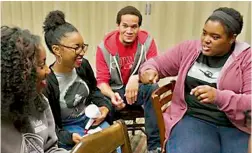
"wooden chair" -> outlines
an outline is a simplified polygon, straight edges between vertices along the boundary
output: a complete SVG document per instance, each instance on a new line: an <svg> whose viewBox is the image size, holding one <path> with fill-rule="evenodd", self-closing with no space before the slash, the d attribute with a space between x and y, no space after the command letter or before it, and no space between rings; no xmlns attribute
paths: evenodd
<svg viewBox="0 0 252 153"><path fill-rule="evenodd" d="M136 120L138 118L144 118L144 108L143 110L142 106L129 105L125 105L127 106L123 109L119 111L116 111L115 116L116 119L122 119L126 121L126 120L129 121L133 121L130 123L125 124L127 125L127 127L128 131L132 131L132 135L135 135L135 131L137 130L141 130L144 134L146 134L144 128L144 123L137 123Z"/></svg>
<svg viewBox="0 0 252 153"><path fill-rule="evenodd" d="M116 153L116 148L121 147L122 153L132 153L132 151L126 126L124 121L122 120L117 120L116 123L105 129L96 133L90 135L83 138L80 143L79 143L72 149L71 153Z"/></svg>
<svg viewBox="0 0 252 153"><path fill-rule="evenodd" d="M154 110L157 117L158 124L160 135L160 139L161 147L164 148L165 134L165 127L163 115L162 115L165 111L169 106L172 99L173 92L175 85L176 81L174 80L171 81L171 82L155 90L152 94L152 105L154 106ZM252 153L251 144L251 137L250 135L248 149L248 153ZM248 118L249 120L247 124L248 124L249 128L251 124L251 114ZM165 150L162 152L165 153Z"/></svg>
<svg viewBox="0 0 252 153"><path fill-rule="evenodd" d="M157 119L160 134L160 138L161 148L163 148L165 144L164 145L165 137L165 127L163 115L163 112L165 112L166 108L169 107L170 103L172 99L173 90L175 86L176 81L174 80L171 81L171 82L155 90L152 94L152 104L154 108L154 109Z"/></svg>

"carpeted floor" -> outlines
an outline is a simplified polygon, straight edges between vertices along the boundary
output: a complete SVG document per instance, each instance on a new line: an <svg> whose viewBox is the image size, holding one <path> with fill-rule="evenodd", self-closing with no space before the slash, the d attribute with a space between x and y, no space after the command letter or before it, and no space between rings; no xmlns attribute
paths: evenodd
<svg viewBox="0 0 252 153"><path fill-rule="evenodd" d="M131 131L128 132L130 140L133 153L147 153L147 147L146 136L142 131L138 130L136 132L135 130L135 135L133 136ZM137 122L143 123L144 121L144 119L143 118L139 118L138 120L137 118ZM126 121L126 125L128 123L130 123L130 121Z"/></svg>
<svg viewBox="0 0 252 153"><path fill-rule="evenodd" d="M133 152L134 153L147 153L147 149L145 148L147 148L146 139L146 135L140 131L136 131L134 136L130 133L132 132L129 132L130 142L131 140L131 145Z"/></svg>

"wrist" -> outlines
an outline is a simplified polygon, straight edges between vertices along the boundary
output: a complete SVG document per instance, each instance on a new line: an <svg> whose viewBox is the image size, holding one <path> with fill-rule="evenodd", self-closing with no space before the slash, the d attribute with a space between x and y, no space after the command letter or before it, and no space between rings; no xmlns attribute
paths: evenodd
<svg viewBox="0 0 252 153"><path fill-rule="evenodd" d="M138 82L139 80L139 76L137 75L132 75L129 79L129 80L136 81Z"/></svg>
<svg viewBox="0 0 252 153"><path fill-rule="evenodd" d="M113 92L110 92L108 96L109 96L110 99L114 97L115 95L116 94L112 91Z"/></svg>

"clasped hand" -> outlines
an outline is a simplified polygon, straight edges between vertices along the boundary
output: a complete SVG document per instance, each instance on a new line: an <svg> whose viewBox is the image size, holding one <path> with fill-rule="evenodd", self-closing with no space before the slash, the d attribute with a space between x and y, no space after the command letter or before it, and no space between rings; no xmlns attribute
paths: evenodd
<svg viewBox="0 0 252 153"><path fill-rule="evenodd" d="M208 85L201 85L199 86L198 86L191 90L190 94L196 96L199 101L203 103L214 103L214 102L216 98L216 88L212 87Z"/></svg>

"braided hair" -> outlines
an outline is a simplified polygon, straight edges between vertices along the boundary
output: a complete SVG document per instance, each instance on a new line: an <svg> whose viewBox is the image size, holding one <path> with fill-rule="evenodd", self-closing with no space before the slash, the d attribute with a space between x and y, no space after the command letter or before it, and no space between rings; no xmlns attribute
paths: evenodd
<svg viewBox="0 0 252 153"><path fill-rule="evenodd" d="M38 36L32 34L27 30L21 30L20 28L16 27L11 28L7 26L2 26L1 29L1 101L1 120L11 121L17 129L21 132L27 132L31 130L31 127L28 118L32 116L38 118L40 113L45 110L46 106L44 99L40 96L42 95L36 92L36 82L37 78L36 71L37 59L39 55L39 50L40 40Z"/></svg>

